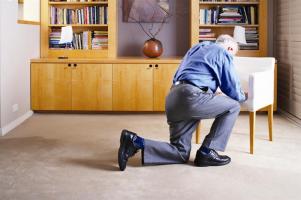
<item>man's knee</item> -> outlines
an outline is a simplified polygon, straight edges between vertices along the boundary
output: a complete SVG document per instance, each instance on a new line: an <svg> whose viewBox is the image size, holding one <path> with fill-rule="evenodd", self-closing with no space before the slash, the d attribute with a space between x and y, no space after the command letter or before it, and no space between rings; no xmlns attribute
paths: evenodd
<svg viewBox="0 0 301 200"><path fill-rule="evenodd" d="M241 108L240 103L237 101L233 100L231 103L231 107L229 111L231 113L239 113Z"/></svg>

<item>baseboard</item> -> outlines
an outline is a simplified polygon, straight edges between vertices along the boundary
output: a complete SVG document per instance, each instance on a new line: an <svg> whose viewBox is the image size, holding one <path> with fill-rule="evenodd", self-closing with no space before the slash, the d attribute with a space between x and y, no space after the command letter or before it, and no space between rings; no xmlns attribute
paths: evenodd
<svg viewBox="0 0 301 200"><path fill-rule="evenodd" d="M0 136L3 136L9 133L9 132L17 127L33 115L33 111L28 111L28 112L18 118L7 125L0 129Z"/></svg>
<svg viewBox="0 0 301 200"><path fill-rule="evenodd" d="M278 107L278 112L287 119L296 125L300 127L301 127L301 120L293 115L279 108Z"/></svg>

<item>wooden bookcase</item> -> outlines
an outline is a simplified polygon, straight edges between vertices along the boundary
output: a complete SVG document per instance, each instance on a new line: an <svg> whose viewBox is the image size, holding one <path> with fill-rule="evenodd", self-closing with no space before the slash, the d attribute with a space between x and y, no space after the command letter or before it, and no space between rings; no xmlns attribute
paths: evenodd
<svg viewBox="0 0 301 200"><path fill-rule="evenodd" d="M160 58L156 59L140 58L123 58L117 57L117 21L118 17L117 10L117 0L102 0L82 2L74 2L43 0L41 3L41 59L36 59L31 61L31 108L36 111L42 110L62 111L164 111L165 97L169 91L173 76L179 65L182 58L178 57ZM77 9L89 6L108 6L108 24L72 24L74 32L102 30L108 30L108 49L104 50L89 50L49 49L49 39L50 33L53 28L59 28L66 25L50 23L51 9L53 6L59 8ZM199 2L199 0L189 0L190 4L190 46L199 43L199 28L211 28L217 35L222 34L232 34L235 25L200 25L199 20L199 12L200 8L212 8L216 6L229 5L253 5L258 7L258 24L248 25L242 25L248 27L256 27L259 32L259 50L240 50L239 56L267 56L267 0L258 0L258 2ZM69 57L67 59L57 59L63 56Z"/></svg>
<svg viewBox="0 0 301 200"><path fill-rule="evenodd" d="M220 1L216 2L216 1L191 0L190 3L190 47L198 43L199 43L199 29L211 29L215 33L216 37L221 34L226 34L233 35L235 24L200 24L200 9L207 9L216 8L217 6L221 7L226 6L253 6L257 8L257 14L256 18L258 23L254 24L236 24L247 28L250 27L257 28L258 33L259 37L259 46L257 50L240 50L237 56L254 56L258 57L267 56L267 0L259 0L255 1L253 0L242 2L226 2Z"/></svg>
<svg viewBox="0 0 301 200"><path fill-rule="evenodd" d="M77 58L93 58L116 57L116 47L116 39L117 19L116 15L117 9L117 0L100 0L81 2L78 1L76 2L58 1L48 0L42 0L41 3L41 58L56 58L60 57ZM60 28L68 24L51 24L51 7L61 8L76 9L80 9L86 7L90 7L93 6L103 6L107 7L108 17L108 24L71 24L74 33L86 31L108 31L108 49L93 49L81 50L69 49L53 49L49 47L49 37L52 30L56 28ZM89 36L89 40L91 39Z"/></svg>

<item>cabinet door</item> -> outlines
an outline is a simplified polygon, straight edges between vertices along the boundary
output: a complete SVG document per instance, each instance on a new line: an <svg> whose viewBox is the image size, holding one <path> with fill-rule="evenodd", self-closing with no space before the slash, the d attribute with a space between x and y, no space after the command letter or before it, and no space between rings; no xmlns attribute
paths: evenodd
<svg viewBox="0 0 301 200"><path fill-rule="evenodd" d="M72 66L72 110L95 111L108 111L112 110L112 64L76 64L76 67Z"/></svg>
<svg viewBox="0 0 301 200"><path fill-rule="evenodd" d="M155 65L154 72L154 111L165 111L165 99L168 94L171 87L173 78L176 71L178 67L178 64L158 64L160 65Z"/></svg>
<svg viewBox="0 0 301 200"><path fill-rule="evenodd" d="M32 63L31 66L31 106L33 110L71 110L71 68L66 64L52 64L36 63Z"/></svg>
<svg viewBox="0 0 301 200"><path fill-rule="evenodd" d="M153 111L153 69L147 64L114 64L113 67L113 111Z"/></svg>

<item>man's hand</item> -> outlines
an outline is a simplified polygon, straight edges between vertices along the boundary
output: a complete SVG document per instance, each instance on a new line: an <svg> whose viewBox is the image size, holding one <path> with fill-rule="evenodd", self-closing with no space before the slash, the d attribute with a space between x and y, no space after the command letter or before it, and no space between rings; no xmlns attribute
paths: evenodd
<svg viewBox="0 0 301 200"><path fill-rule="evenodd" d="M248 92L244 92L246 99L247 101L248 97Z"/></svg>

